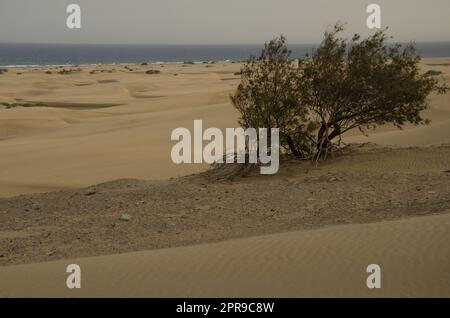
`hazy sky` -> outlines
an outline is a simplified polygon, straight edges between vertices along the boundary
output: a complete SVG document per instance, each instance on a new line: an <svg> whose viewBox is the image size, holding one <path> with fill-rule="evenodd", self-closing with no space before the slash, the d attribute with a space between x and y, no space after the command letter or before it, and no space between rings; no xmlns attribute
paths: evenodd
<svg viewBox="0 0 450 318"><path fill-rule="evenodd" d="M0 42L97 43L262 43L282 33L286 35L290 43L311 43L319 41L326 27L332 25L338 20L348 22L347 28L350 33L368 34L366 23L366 8L369 3L376 3L382 6L382 25L390 27L390 33L399 41L429 41L450 40L450 0L380 0L376 1L354 0L113 0L0 0ZM69 30L66 26L66 6L71 3L80 4L82 11L82 28L78 30Z"/></svg>

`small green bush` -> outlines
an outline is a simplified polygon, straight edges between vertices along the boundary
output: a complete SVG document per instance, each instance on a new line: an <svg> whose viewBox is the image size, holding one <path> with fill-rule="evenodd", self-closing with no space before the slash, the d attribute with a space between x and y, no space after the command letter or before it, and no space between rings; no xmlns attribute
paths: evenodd
<svg viewBox="0 0 450 318"><path fill-rule="evenodd" d="M145 72L145 74L149 74L150 75L155 74L159 74L162 72L158 70L149 70Z"/></svg>
<svg viewBox="0 0 450 318"><path fill-rule="evenodd" d="M431 76L438 76L444 74L440 71L432 70L430 70L426 72L425 75L426 76L430 77Z"/></svg>

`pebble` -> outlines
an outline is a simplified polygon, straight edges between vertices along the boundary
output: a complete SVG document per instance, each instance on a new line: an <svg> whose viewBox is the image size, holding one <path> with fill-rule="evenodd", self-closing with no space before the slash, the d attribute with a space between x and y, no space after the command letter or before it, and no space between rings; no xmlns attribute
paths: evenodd
<svg viewBox="0 0 450 318"><path fill-rule="evenodd" d="M84 194L87 196L89 196L93 195L97 193L96 190L92 189L87 189L89 190L86 190Z"/></svg>
<svg viewBox="0 0 450 318"><path fill-rule="evenodd" d="M120 216L120 220L123 221L129 221L131 220L131 216L128 214L123 214Z"/></svg>

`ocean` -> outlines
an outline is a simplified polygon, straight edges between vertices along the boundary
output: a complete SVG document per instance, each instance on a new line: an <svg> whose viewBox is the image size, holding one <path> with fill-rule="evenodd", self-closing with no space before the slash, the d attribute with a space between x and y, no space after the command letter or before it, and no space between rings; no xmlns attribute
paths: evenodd
<svg viewBox="0 0 450 318"><path fill-rule="evenodd" d="M0 43L0 65L5 66L59 65L98 64L153 63L169 63L215 61L240 61L245 60L251 55L258 55L263 45L123 45L101 44L22 44ZM450 42L423 42L416 43L419 53L424 57L450 57ZM311 53L319 44L293 44L288 46L293 52L292 56L297 58Z"/></svg>

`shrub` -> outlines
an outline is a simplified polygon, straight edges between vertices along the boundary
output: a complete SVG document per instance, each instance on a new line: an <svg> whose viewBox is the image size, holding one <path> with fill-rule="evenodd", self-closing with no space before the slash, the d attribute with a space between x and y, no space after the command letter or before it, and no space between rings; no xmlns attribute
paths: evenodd
<svg viewBox="0 0 450 318"><path fill-rule="evenodd" d="M241 81L235 93L231 98L231 102L240 114L239 124L246 128L280 128L280 146L286 151L291 153L297 157L306 157L311 154L314 124L308 120L308 110L301 102L300 91L298 87L298 71L290 58L291 52L287 49L285 36L282 36L273 40L265 45L259 57L252 56L244 65L240 73Z"/></svg>
<svg viewBox="0 0 450 318"><path fill-rule="evenodd" d="M59 71L58 70L58 74L64 75L68 75L73 73L73 71L74 70L70 69L65 70L67 69L63 69Z"/></svg>
<svg viewBox="0 0 450 318"><path fill-rule="evenodd" d="M149 74L151 75L152 74L159 74L162 72L158 70L149 70L144 73Z"/></svg>

